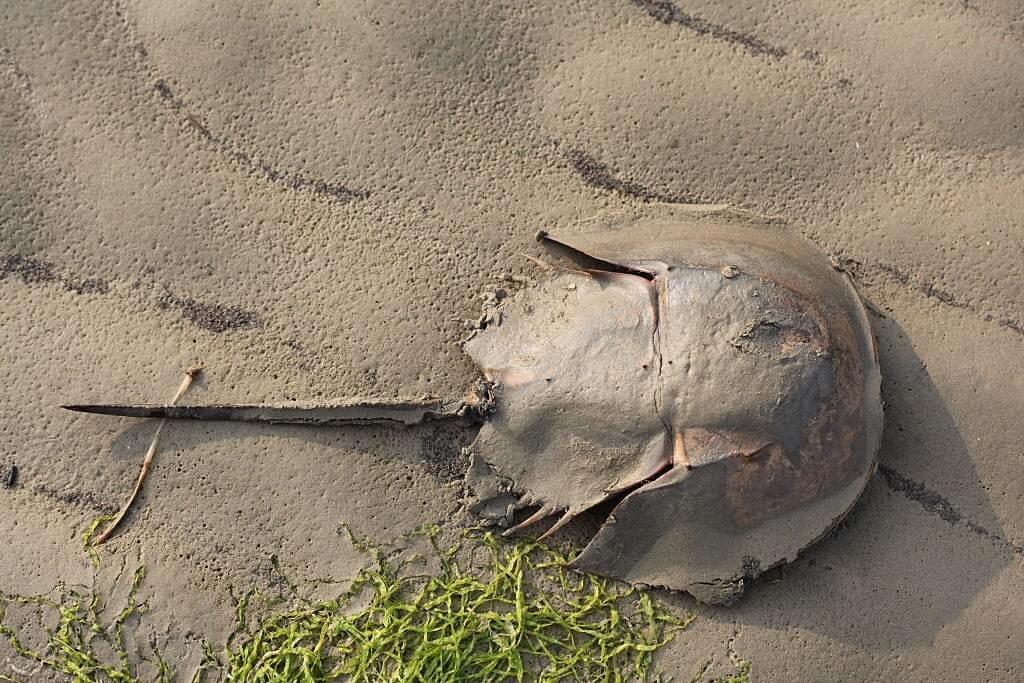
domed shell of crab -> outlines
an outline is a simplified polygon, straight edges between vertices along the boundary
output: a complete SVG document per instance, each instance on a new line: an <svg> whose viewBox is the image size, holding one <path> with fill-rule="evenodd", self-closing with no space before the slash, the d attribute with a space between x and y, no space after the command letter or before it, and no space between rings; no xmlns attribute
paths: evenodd
<svg viewBox="0 0 1024 683"><path fill-rule="evenodd" d="M742 592L744 581L766 569L791 560L840 521L861 493L875 467L882 422L878 361L866 311L848 279L808 240L758 216L726 209L661 209L652 215L612 217L602 229L579 236L553 235L548 237L590 258L652 277L659 299L658 349L663 363L656 393L659 414L673 434L673 470L626 495L575 563L578 568L636 583L687 590L705 601L728 602Z"/></svg>

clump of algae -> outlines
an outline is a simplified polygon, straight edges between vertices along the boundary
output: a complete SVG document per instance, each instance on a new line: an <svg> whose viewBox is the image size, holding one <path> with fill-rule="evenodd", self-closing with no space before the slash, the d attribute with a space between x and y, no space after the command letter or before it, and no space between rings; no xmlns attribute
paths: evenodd
<svg viewBox="0 0 1024 683"><path fill-rule="evenodd" d="M408 575L377 551L374 566L363 571L349 590L338 599L315 602L308 601L263 620L236 648L227 650L224 682L314 681L331 680L412 682L459 681L608 681L645 680L651 672L652 654L692 620L675 618L645 593L619 587L600 577L572 574L565 568L566 556L532 541L505 544L487 532L465 540L486 555L482 572L468 570L462 543L441 549L435 529L426 531L440 570L431 575ZM349 614L345 607L368 591L369 604Z"/></svg>
<svg viewBox="0 0 1024 683"><path fill-rule="evenodd" d="M11 647L29 666L22 676L32 676L44 669L82 683L92 683L100 681L135 683L139 679L134 673L136 666L129 658L124 630L128 618L146 613L146 605L137 601L136 595L145 575L144 567L140 565L134 571L123 607L110 618L103 617L105 605L103 597L93 587L88 590L66 586L57 587L55 598L48 595L23 596L0 593L0 637L5 638ZM27 645L19 634L5 623L9 605L23 606L33 612L45 645L41 650ZM83 543L89 553L94 569L99 567L99 558L91 546L91 540L101 524L110 521L111 517L100 517L91 524L83 537ZM169 681L172 673L166 663L155 652L157 680ZM0 682L21 683L17 679L0 672Z"/></svg>
<svg viewBox="0 0 1024 683"><path fill-rule="evenodd" d="M654 653L694 619L675 617L647 594L596 576L576 574L565 567L568 557L533 541L505 542L488 533L475 533L442 548L439 529L432 527L420 532L429 543L430 572L411 572L413 562L351 540L373 560L344 592L330 599L302 598L297 593L285 604L250 590L237 604L237 631L221 649L206 643L204 662L191 680L230 683L302 683L318 681L383 681L429 683L455 681L630 681L651 679ZM0 595L0 633L29 664L83 683L99 681L134 683L142 678L128 653L123 630L127 619L144 615L146 606L134 597L145 573L141 567L134 574L124 607L110 619L101 618L103 599L95 593L62 589L58 597ZM4 609L12 602L37 608L44 644L39 650L28 647L4 621ZM174 681L173 669L154 651L152 680ZM56 615L56 626L47 626L41 614L47 610ZM87 534L85 545L102 522L97 520ZM749 666L732 681L745 681ZM0 680L22 682L0 673Z"/></svg>

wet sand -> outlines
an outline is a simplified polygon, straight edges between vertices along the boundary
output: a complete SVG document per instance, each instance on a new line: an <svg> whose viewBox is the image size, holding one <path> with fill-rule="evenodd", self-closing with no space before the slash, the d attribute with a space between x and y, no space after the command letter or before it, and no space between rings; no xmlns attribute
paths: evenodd
<svg viewBox="0 0 1024 683"><path fill-rule="evenodd" d="M658 660L685 681L711 659L709 674L729 672L728 651L753 662L755 680L1015 680L1024 668L1024 436L1019 415L1024 404L1024 12L1017 3L934 0L908 5L881 0L836 8L812 1L775 3L634 1L429 3L149 3L91 1L80 3L5 3L0 18L0 378L0 589L29 593L90 576L77 536L88 519L118 508L129 492L155 424L67 413L59 403L166 399L190 364L208 368L189 400L207 402L460 394L476 374L457 345L485 287L504 274L537 277L535 231L585 221L600 211L656 201L726 203L781 217L847 265L874 308L887 412L880 471L843 527L729 609L697 606L686 595L669 599L701 616ZM458 430L427 425L400 432L176 423L167 430L149 483L109 553L145 557L153 633L171 654L196 650L188 631L216 639L230 631L233 609L226 587L266 583L273 553L297 576L352 576L364 560L335 529L344 521L360 534L387 540L427 522L446 522L459 502Z"/></svg>

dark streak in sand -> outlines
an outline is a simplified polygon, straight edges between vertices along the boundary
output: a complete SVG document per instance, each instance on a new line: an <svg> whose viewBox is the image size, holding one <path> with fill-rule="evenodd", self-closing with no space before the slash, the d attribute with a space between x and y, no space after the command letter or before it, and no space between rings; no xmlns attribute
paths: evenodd
<svg viewBox="0 0 1024 683"><path fill-rule="evenodd" d="M105 280L97 278L78 278L58 273L54 264L30 257L18 255L2 255L0 259L0 280L4 280L9 275L19 277L23 283L31 285L49 283L58 283L66 290L80 294L108 294L109 286Z"/></svg>
<svg viewBox="0 0 1024 683"><path fill-rule="evenodd" d="M770 44L752 35L737 31L695 15L684 12L669 0L630 0L633 4L639 7L656 20L667 25L679 25L699 35L706 36L741 47L752 54L779 58L786 57L788 49ZM818 58L815 52L814 59Z"/></svg>
<svg viewBox="0 0 1024 683"><path fill-rule="evenodd" d="M155 89L162 99L174 109L182 112L188 122L196 129L199 134L221 152L235 161L241 166L271 182L282 184L294 190L308 190L317 195L328 197L338 201L345 202L369 197L369 191L349 188L343 185L280 170L262 161L247 153L237 149L227 141L215 135L190 112L180 98L176 97L165 81L159 79L155 85Z"/></svg>
<svg viewBox="0 0 1024 683"><path fill-rule="evenodd" d="M32 492L41 495L68 506L83 508L105 514L113 514L118 511L118 507L99 499L90 493L70 490L58 490L42 485L36 485L31 488Z"/></svg>
<svg viewBox="0 0 1024 683"><path fill-rule="evenodd" d="M575 170L587 185L604 190L616 192L648 202L654 201L659 202L683 204L699 203L698 198L663 193L653 190L633 181L622 180L614 176L608 166L579 149L568 149L566 156Z"/></svg>
<svg viewBox="0 0 1024 683"><path fill-rule="evenodd" d="M252 155L238 150L228 141L213 134L185 105L184 101L175 95L167 82L158 77L157 71L149 62L149 52L143 43L137 39L127 11L116 1L113 10L126 32L125 38L146 71L153 80L155 89L162 100L174 110L179 111L201 136L217 150L233 159L249 172L275 183L281 183L295 190L308 190L317 195L328 197L336 201L345 202L369 197L370 191L353 189L340 184L279 170L257 159Z"/></svg>
<svg viewBox="0 0 1024 683"><path fill-rule="evenodd" d="M222 333L232 330L259 327L264 323L257 313L234 306L204 303L188 298L176 297L169 291L165 291L157 300L158 307L165 310L171 308L178 309L184 318L201 328L217 333ZM10 276L20 278L23 283L30 285L56 283L68 291L80 294L106 294L110 291L108 282L98 278L80 278L60 274L54 264L34 258L17 255L0 255L0 282Z"/></svg>
<svg viewBox="0 0 1024 683"><path fill-rule="evenodd" d="M188 298L176 297L169 291L165 291L158 299L157 304L162 309L176 308L181 312L182 317L199 327L217 333L221 333L236 329L254 328L262 325L262 320L258 314L238 307L219 304L207 304Z"/></svg>
<svg viewBox="0 0 1024 683"><path fill-rule="evenodd" d="M4 488L11 489L17 485L19 471L17 466L13 464L0 470L0 484L2 484Z"/></svg>
<svg viewBox="0 0 1024 683"><path fill-rule="evenodd" d="M892 490L902 494L928 511L953 526L962 526L977 535L981 536L1019 556L1024 557L1024 546L1013 542L998 534L983 527L963 514L944 497L920 483L906 477L889 467L880 464L878 472L883 482Z"/></svg>
<svg viewBox="0 0 1024 683"><path fill-rule="evenodd" d="M992 322L1020 336L1024 336L1024 322L1013 318L995 316L989 313L984 313L973 305L960 299L953 294L929 281L921 279L887 263L855 260L846 258L841 263L842 268L854 275L858 275L865 270L872 271L913 290L948 307L969 312L978 316L986 322Z"/></svg>

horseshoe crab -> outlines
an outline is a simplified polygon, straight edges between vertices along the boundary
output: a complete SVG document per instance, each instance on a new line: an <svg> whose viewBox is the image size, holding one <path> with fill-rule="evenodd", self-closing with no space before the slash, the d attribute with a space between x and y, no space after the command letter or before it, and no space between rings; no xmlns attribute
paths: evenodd
<svg viewBox="0 0 1024 683"><path fill-rule="evenodd" d="M498 303L463 347L484 375L462 401L344 402L328 405L215 406L79 405L68 408L122 415L333 424L403 424L448 417L478 418L483 424L471 446L467 483L476 496L471 509L487 522L507 527L512 534L557 514L549 535L586 510L614 504L610 515L573 563L576 568L637 584L688 591L701 601L729 603L741 594L746 580L789 560L824 535L848 513L875 469L882 422L879 366L866 311L853 286L811 242L759 216L722 207L661 207L647 212L613 215L584 234L540 233L539 238L576 260L578 268L553 267L545 277ZM533 512L516 524L515 515L526 509Z"/></svg>

